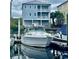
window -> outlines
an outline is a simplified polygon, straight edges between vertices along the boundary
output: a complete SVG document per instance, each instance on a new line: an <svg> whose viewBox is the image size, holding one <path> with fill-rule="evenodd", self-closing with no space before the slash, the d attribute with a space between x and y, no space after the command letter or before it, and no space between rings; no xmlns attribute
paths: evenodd
<svg viewBox="0 0 79 59"><path fill-rule="evenodd" d="M26 4L25 7L26 9Z"/></svg>
<svg viewBox="0 0 79 59"><path fill-rule="evenodd" d="M34 13L34 16L36 16L36 13Z"/></svg>
<svg viewBox="0 0 79 59"><path fill-rule="evenodd" d="M29 15L31 16L31 12Z"/></svg>
<svg viewBox="0 0 79 59"><path fill-rule="evenodd" d="M37 8L40 9L40 5L39 4Z"/></svg>
<svg viewBox="0 0 79 59"><path fill-rule="evenodd" d="M31 9L31 6L30 7Z"/></svg>
<svg viewBox="0 0 79 59"><path fill-rule="evenodd" d="M33 7L36 8L36 5Z"/></svg>

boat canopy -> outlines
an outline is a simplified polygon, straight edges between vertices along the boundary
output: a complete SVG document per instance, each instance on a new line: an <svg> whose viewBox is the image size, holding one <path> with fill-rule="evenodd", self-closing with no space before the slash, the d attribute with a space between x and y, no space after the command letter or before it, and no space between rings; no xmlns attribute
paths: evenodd
<svg viewBox="0 0 79 59"><path fill-rule="evenodd" d="M60 26L62 27L58 29L57 32L60 32L61 31L63 35L67 35L68 33L67 25L66 24L62 26Z"/></svg>

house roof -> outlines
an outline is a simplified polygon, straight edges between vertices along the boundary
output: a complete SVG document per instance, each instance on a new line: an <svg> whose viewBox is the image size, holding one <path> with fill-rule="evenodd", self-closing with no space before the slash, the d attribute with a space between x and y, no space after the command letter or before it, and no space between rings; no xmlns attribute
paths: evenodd
<svg viewBox="0 0 79 59"><path fill-rule="evenodd" d="M62 6L64 4L69 2L67 1L64 2L57 6L58 7Z"/></svg>
<svg viewBox="0 0 79 59"><path fill-rule="evenodd" d="M31 1L30 1L22 4L49 4L50 6L50 3L49 2L45 2L35 0Z"/></svg>

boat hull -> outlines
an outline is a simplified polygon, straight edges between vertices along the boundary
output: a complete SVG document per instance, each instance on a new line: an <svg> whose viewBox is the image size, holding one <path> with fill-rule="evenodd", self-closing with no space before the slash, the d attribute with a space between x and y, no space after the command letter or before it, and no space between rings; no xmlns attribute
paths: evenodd
<svg viewBox="0 0 79 59"><path fill-rule="evenodd" d="M48 43L49 43L51 39L47 38L35 37L27 37L22 39L22 43L26 45L38 47L46 47Z"/></svg>

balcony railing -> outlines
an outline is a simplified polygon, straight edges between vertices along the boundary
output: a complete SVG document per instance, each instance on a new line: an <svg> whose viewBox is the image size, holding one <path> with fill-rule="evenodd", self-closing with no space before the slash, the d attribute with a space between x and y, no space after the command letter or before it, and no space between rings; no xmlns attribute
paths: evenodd
<svg viewBox="0 0 79 59"><path fill-rule="evenodd" d="M48 16L38 16L38 18L48 18Z"/></svg>
<svg viewBox="0 0 79 59"><path fill-rule="evenodd" d="M43 12L41 11L45 12L48 12L50 10L48 9L39 9L37 10Z"/></svg>

